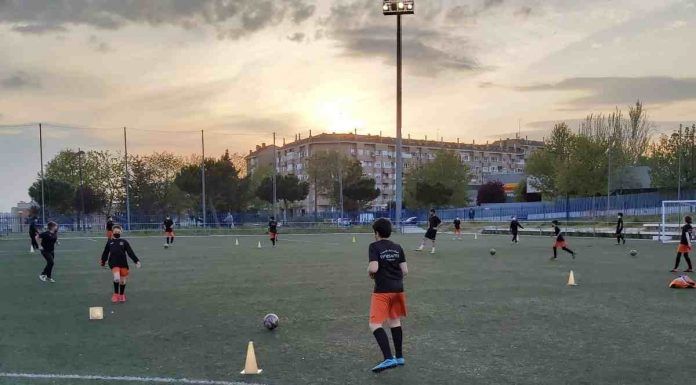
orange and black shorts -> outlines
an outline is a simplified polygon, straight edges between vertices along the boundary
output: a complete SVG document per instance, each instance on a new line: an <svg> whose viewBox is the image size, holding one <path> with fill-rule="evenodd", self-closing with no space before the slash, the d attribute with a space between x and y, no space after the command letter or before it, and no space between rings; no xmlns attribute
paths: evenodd
<svg viewBox="0 0 696 385"><path fill-rule="evenodd" d="M679 253L687 253L691 252L692 247L689 245L679 244L677 251Z"/></svg>
<svg viewBox="0 0 696 385"><path fill-rule="evenodd" d="M112 267L111 270L113 274L118 273L119 273L120 277L127 277L129 274L129 269L124 267Z"/></svg>
<svg viewBox="0 0 696 385"><path fill-rule="evenodd" d="M173 230L169 230L171 231L165 231L165 235L168 237L174 237L174 233Z"/></svg>
<svg viewBox="0 0 696 385"><path fill-rule="evenodd" d="M556 241L553 247L556 248L563 248L567 247L567 243L564 241Z"/></svg>
<svg viewBox="0 0 696 385"><path fill-rule="evenodd" d="M370 318L369 322L375 324L380 324L384 322L388 319L398 319L407 315L406 300L405 294L403 293L372 293L370 311Z"/></svg>
<svg viewBox="0 0 696 385"><path fill-rule="evenodd" d="M113 232L112 230L108 230L107 229L106 234L107 239L112 239L113 237Z"/></svg>
<svg viewBox="0 0 696 385"><path fill-rule="evenodd" d="M278 236L278 233L276 232L269 232L270 239L272 240L276 240Z"/></svg>

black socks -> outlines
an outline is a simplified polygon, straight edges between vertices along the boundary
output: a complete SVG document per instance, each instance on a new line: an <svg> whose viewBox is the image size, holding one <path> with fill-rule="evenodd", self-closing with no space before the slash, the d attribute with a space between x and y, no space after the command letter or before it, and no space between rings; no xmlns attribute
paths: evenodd
<svg viewBox="0 0 696 385"><path fill-rule="evenodd" d="M373 333L382 352L385 360L392 358L391 350L389 342L388 337L384 329L380 327L380 328L376 329Z"/></svg>
<svg viewBox="0 0 696 385"><path fill-rule="evenodd" d="M121 284L119 290L120 288L119 292L122 296L125 292L125 288L126 286L125 284Z"/></svg>
<svg viewBox="0 0 696 385"><path fill-rule="evenodd" d="M114 292L114 294L119 294L119 282L113 282Z"/></svg>
<svg viewBox="0 0 696 385"><path fill-rule="evenodd" d="M402 329L400 325L399 327L391 328L391 331L395 349L395 354L396 358L401 358L403 357L402 350L402 344L403 338Z"/></svg>

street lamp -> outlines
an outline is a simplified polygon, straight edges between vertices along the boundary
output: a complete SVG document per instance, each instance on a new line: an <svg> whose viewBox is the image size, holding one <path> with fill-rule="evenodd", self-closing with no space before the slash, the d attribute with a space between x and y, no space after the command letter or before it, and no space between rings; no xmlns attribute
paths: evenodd
<svg viewBox="0 0 696 385"><path fill-rule="evenodd" d="M402 146L402 64L401 41L401 15L410 14L414 14L414 0L383 0L383 15L397 15L397 100L396 133L396 175L395 220L398 230L402 230L401 216L403 204L403 169Z"/></svg>
<svg viewBox="0 0 696 385"><path fill-rule="evenodd" d="M85 209L84 190L83 175L82 171L83 167L82 162L82 158L84 155L86 153L78 148L78 153L77 151L78 159L79 174L80 182L81 206L80 218L80 222L83 231L85 230L84 221Z"/></svg>

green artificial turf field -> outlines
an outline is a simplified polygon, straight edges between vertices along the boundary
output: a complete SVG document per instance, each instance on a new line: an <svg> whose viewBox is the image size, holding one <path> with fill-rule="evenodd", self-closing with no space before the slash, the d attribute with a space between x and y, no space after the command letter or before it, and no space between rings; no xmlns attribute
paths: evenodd
<svg viewBox="0 0 696 385"><path fill-rule="evenodd" d="M133 270L127 287L128 303L111 305L111 274L97 265L104 240L63 239L56 252L55 284L37 280L44 262L39 254L29 254L26 240L0 241L0 373L16 373L185 378L280 385L329 384L656 384L695 383L693 356L695 347L696 291L667 289L675 245L661 245L652 241L629 241L627 246L615 246L611 239L569 238L569 245L579 253L577 260L560 251L558 261L549 261L551 238L524 237L519 245L511 245L507 236L481 236L454 242L449 235L441 235L437 254L411 252L421 238L416 235L394 237L407 251L410 274L405 283L410 314L404 324L406 366L374 375L368 370L382 358L366 323L372 282L366 275L368 235L336 235L282 235L279 247L273 250L265 237L239 237L240 246L234 246L234 237L179 237L173 249L162 249L163 238L129 238L144 267ZM145 380L117 382L85 379L23 379L0 377L0 384L145 384ZM261 375L250 377L241 376L248 341L254 341ZM262 317L271 311L280 315L280 327L272 332L263 329ZM88 321L89 306L104 306L105 320ZM580 286L565 286L571 268ZM636 258L628 256L630 248L640 251ZM492 246L498 251L494 257L487 253Z"/></svg>

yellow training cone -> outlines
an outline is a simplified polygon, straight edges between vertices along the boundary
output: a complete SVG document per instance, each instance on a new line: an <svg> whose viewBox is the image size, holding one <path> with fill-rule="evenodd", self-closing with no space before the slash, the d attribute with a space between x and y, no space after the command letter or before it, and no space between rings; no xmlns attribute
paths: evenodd
<svg viewBox="0 0 696 385"><path fill-rule="evenodd" d="M257 363L255 355L254 346L251 340L248 345L245 365L244 370L240 372L247 375L252 374L260 374L262 371L262 369L259 369Z"/></svg>
<svg viewBox="0 0 696 385"><path fill-rule="evenodd" d="M573 271L571 269L569 276L567 285L570 286L577 286L574 275Z"/></svg>
<svg viewBox="0 0 696 385"><path fill-rule="evenodd" d="M89 319L92 320L99 320L103 319L103 308L101 307L90 307L89 310Z"/></svg>
<svg viewBox="0 0 696 385"><path fill-rule="evenodd" d="M238 246L239 245L239 241L237 237L235 240L235 246Z"/></svg>
<svg viewBox="0 0 696 385"><path fill-rule="evenodd" d="M257 248L262 248L261 242L259 240Z"/></svg>

